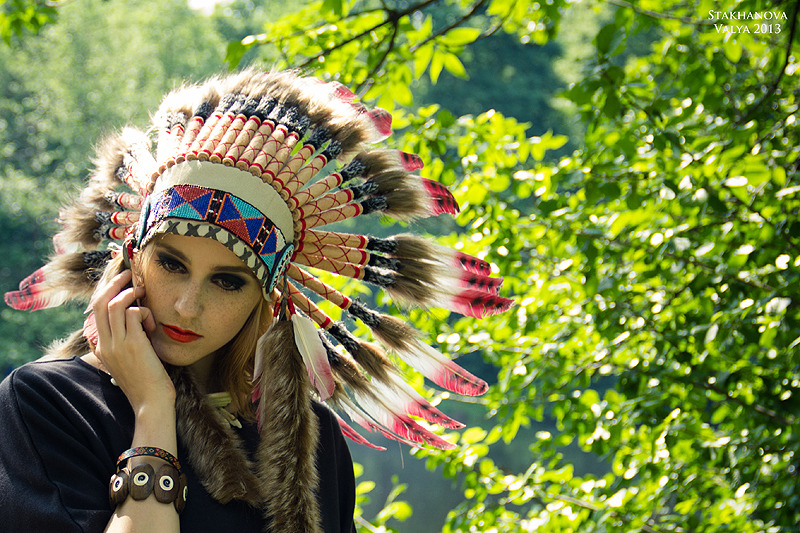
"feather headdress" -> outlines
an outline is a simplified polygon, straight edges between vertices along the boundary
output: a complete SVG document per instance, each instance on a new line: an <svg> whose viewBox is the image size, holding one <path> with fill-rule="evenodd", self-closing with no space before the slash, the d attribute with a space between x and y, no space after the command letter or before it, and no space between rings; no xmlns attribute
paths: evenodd
<svg viewBox="0 0 800 533"><path fill-rule="evenodd" d="M146 133L128 127L102 145L96 171L78 199L61 213L63 228L54 238L56 258L20 283L20 290L4 295L13 308L33 310L59 305L72 298L87 298L110 255L108 243L123 240L132 249L144 247L155 234L166 233L212 238L227 246L253 270L267 298L279 294L278 321L259 342L254 367L254 398L261 398L260 423L275 426L277 419L291 421L293 436L312 432L308 399L314 394L364 428L410 444L449 448L453 445L418 423L418 419L448 428L460 427L408 385L381 346L359 339L317 305L326 299L369 328L380 343L438 385L459 394L480 395L488 385L424 342L414 329L401 320L369 308L321 280L318 272L345 276L383 289L393 298L412 305L438 306L476 318L507 311L513 301L498 294L503 278L492 277L487 262L410 235L379 238L324 229L326 225L374 213L404 220L459 212L457 203L446 187L415 174L423 165L417 156L374 146L391 134L391 116L381 109L371 110L354 101L356 96L337 82L326 83L291 72L248 71L180 89L167 96L155 116L156 147ZM289 379L298 396L284 406L263 405L280 367L293 375L305 367L304 380ZM341 419L343 432L358 442L367 442ZM290 468L309 470L315 458L307 456ZM272 514L289 513L292 507L281 501ZM297 507L313 514L313 505L296 500ZM280 478L283 473L263 468L263 475ZM275 361L278 354L293 361Z"/></svg>

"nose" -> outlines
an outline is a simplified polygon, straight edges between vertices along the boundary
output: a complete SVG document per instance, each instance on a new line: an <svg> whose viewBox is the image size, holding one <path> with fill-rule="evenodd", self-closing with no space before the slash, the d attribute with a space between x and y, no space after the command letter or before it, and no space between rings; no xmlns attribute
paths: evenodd
<svg viewBox="0 0 800 533"><path fill-rule="evenodd" d="M188 282L182 286L180 291L175 300L174 307L180 316L188 318L199 316L202 312L204 303L203 300L204 297L202 288L200 284L195 282Z"/></svg>

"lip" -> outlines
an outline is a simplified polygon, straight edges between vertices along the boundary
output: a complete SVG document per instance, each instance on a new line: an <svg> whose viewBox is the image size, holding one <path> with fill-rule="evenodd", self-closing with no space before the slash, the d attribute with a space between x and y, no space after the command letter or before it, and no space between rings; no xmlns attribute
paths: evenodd
<svg viewBox="0 0 800 533"><path fill-rule="evenodd" d="M188 343L197 340L203 336L190 330L184 330L175 326L164 324L162 324L162 328L166 335L177 342Z"/></svg>

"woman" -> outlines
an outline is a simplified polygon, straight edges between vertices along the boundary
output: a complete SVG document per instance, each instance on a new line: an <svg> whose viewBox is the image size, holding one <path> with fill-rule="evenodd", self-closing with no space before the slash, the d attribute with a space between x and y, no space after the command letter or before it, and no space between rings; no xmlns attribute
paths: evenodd
<svg viewBox="0 0 800 533"><path fill-rule="evenodd" d="M457 211L453 197L440 185L410 174L421 166L416 156L366 146L388 135L390 118L384 111L367 111L343 86L300 77L295 74L249 71L181 89L167 96L156 116L157 147L153 155L148 135L128 128L103 145L94 175L79 199L62 213L63 231L55 236L56 257L5 297L11 307L34 310L91 294L91 312L84 326L43 360L18 368L0 386L0 519L7 531L352 531L354 500L353 466L341 432L362 443L367 442L318 401L326 401L367 429L406 442L448 448L454 445L418 424L412 416L449 428L460 427L407 386L381 348L355 337L313 302L324 299L367 325L378 339L441 386L462 394L483 394L486 384L419 340L409 326L352 300L311 273L307 267L352 277L379 286L395 297L421 305L440 305L475 317L506 310L512 302L496 295L502 279L490 277L487 263L410 236L380 239L316 228L374 211L405 219Z"/></svg>

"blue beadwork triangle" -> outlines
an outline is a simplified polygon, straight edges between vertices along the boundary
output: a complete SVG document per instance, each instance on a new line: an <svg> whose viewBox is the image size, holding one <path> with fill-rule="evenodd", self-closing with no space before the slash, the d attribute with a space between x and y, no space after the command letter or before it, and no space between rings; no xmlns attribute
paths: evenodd
<svg viewBox="0 0 800 533"><path fill-rule="evenodd" d="M245 201L237 197L232 197L231 200L232 201L243 218L260 218L264 215L254 207Z"/></svg>
<svg viewBox="0 0 800 533"><path fill-rule="evenodd" d="M190 203L184 203L169 211L166 216L196 220L200 220L201 218L200 214L197 211Z"/></svg>
<svg viewBox="0 0 800 533"><path fill-rule="evenodd" d="M203 218L207 212L213 195L214 194L210 191L189 202L197 211L199 215Z"/></svg>
<svg viewBox="0 0 800 533"><path fill-rule="evenodd" d="M186 203L186 201L177 191L173 191L169 196L169 203L167 206L167 210L170 211Z"/></svg>
<svg viewBox="0 0 800 533"><path fill-rule="evenodd" d="M249 218L244 220L248 233L250 243L254 242L264 222L264 217L259 217L257 218Z"/></svg>
<svg viewBox="0 0 800 533"><path fill-rule="evenodd" d="M277 251L278 240L277 237L277 232L274 227L270 232L259 254L261 257L266 259L267 256L273 256Z"/></svg>
<svg viewBox="0 0 800 533"><path fill-rule="evenodd" d="M241 214L238 210L235 205L231 200L231 195L226 195L219 215L217 221L219 222L223 222L231 220L237 220L242 218Z"/></svg>
<svg viewBox="0 0 800 533"><path fill-rule="evenodd" d="M271 272L273 268L277 254L272 254L270 255L262 255L261 257L267 267Z"/></svg>

